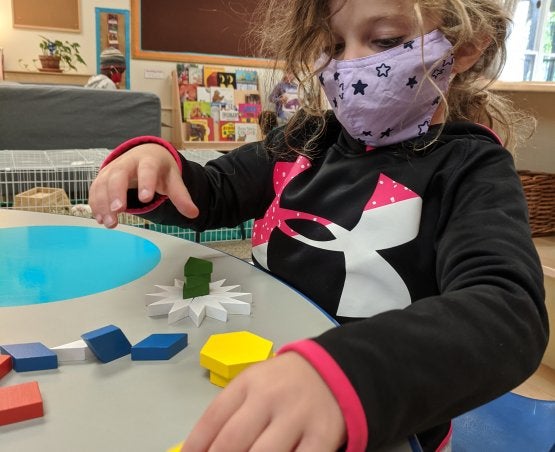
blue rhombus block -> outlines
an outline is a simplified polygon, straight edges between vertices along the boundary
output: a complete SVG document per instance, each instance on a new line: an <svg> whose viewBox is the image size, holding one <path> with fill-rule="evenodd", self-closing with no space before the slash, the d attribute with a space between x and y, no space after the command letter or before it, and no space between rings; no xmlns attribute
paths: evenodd
<svg viewBox="0 0 555 452"><path fill-rule="evenodd" d="M131 344L120 328L114 325L109 325L81 335L82 338L87 344L96 357L102 362L106 363L127 355L131 353Z"/></svg>
<svg viewBox="0 0 555 452"><path fill-rule="evenodd" d="M186 333L174 333L172 334L153 334L144 339L132 347L131 352L131 356L132 360L168 360L188 345L188 337Z"/></svg>
<svg viewBox="0 0 555 452"><path fill-rule="evenodd" d="M37 342L33 343L12 344L0 346L0 350L2 354L7 354L11 356L13 369L18 372L22 372L40 370L54 369L58 368L58 361L56 353L53 352L47 347L41 343Z"/></svg>

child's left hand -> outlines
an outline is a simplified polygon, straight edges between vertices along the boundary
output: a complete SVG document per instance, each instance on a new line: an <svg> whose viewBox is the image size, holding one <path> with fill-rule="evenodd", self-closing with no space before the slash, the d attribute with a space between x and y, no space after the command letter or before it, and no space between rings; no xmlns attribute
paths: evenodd
<svg viewBox="0 0 555 452"><path fill-rule="evenodd" d="M314 368L303 358L294 352L287 352L264 362L251 366L236 377L211 403L185 442L182 452L227 451L231 450L238 451L264 452L309 451L335 451L346 441L346 429L342 413L336 400L326 384Z"/></svg>

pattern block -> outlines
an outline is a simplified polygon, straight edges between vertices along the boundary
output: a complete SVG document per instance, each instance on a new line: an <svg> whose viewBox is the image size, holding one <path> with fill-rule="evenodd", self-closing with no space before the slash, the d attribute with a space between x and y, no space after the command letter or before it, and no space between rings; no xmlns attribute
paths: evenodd
<svg viewBox="0 0 555 452"><path fill-rule="evenodd" d="M81 339L79 340L51 348L51 350L57 354L59 362L67 362L84 361L94 359L94 355L93 354L84 340Z"/></svg>
<svg viewBox="0 0 555 452"><path fill-rule="evenodd" d="M184 276L190 276L211 274L213 270L213 265L211 261L206 260L194 257L189 257L184 267Z"/></svg>
<svg viewBox="0 0 555 452"><path fill-rule="evenodd" d="M10 355L0 355L0 379L9 373L12 369L12 359Z"/></svg>
<svg viewBox="0 0 555 452"><path fill-rule="evenodd" d="M114 325L109 325L81 335L82 338L96 357L103 363L107 363L131 353L131 344L120 328Z"/></svg>
<svg viewBox="0 0 555 452"><path fill-rule="evenodd" d="M0 425L5 425L44 416L43 403L38 384L36 381L4 387L0 387Z"/></svg>
<svg viewBox="0 0 555 452"><path fill-rule="evenodd" d="M133 346L131 349L131 360L168 360L188 345L188 335L185 333L176 333L174 334L153 334L149 336Z"/></svg>
<svg viewBox="0 0 555 452"><path fill-rule="evenodd" d="M39 370L56 369L58 366L58 362L57 355L44 345L38 342L33 343L12 344L0 346L0 353L11 355L13 368L16 372L22 372Z"/></svg>
<svg viewBox="0 0 555 452"><path fill-rule="evenodd" d="M254 363L263 361L273 356L273 342L256 335L247 331L242 331L238 332L226 333L211 335L200 351L200 365L212 372L210 381L221 386L226 384L243 370Z"/></svg>

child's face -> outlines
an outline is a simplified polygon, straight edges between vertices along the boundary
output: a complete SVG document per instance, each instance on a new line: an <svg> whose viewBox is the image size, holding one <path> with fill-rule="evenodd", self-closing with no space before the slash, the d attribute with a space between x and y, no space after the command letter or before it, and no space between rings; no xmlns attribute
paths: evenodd
<svg viewBox="0 0 555 452"><path fill-rule="evenodd" d="M420 27L416 19L413 0L330 0L331 11L338 11L331 18L331 26L338 44L334 50L332 57L339 60L353 59L369 56L402 44L422 34ZM424 33L428 33L438 27L439 21L424 16Z"/></svg>

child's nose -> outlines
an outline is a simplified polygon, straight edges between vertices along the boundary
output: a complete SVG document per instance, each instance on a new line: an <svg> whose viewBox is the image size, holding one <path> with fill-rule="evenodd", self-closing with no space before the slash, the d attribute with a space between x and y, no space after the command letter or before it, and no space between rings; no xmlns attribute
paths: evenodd
<svg viewBox="0 0 555 452"><path fill-rule="evenodd" d="M368 56L374 53L366 44L358 41L345 41L344 46L343 53L342 51L341 59L346 60L361 58Z"/></svg>

